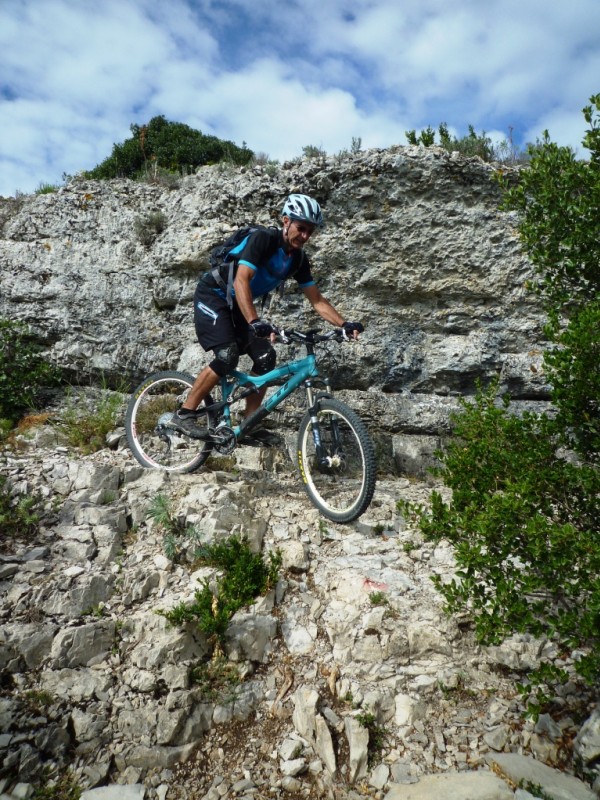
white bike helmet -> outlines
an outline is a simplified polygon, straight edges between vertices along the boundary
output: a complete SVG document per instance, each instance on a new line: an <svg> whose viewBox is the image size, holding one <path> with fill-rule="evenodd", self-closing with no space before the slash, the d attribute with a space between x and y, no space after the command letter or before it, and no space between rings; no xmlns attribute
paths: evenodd
<svg viewBox="0 0 600 800"><path fill-rule="evenodd" d="M287 199L282 210L282 216L287 216L293 220L304 221L317 226L322 226L324 223L322 212L318 202L309 196L301 194L291 194Z"/></svg>

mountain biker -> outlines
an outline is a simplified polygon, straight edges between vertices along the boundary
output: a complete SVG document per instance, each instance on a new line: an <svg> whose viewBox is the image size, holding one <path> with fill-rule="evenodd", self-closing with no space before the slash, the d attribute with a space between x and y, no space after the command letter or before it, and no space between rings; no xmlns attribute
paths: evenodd
<svg viewBox="0 0 600 800"><path fill-rule="evenodd" d="M303 249L316 228L323 225L323 217L319 203L308 195L289 194L282 210L283 229L273 228L254 231L234 249L237 268L230 299L210 271L205 273L198 282L194 298L194 317L197 339L205 351L213 351L215 357L198 375L185 402L173 417L169 426L194 438L206 438L206 429L197 424L195 411L202 401L224 376L236 368L240 354L248 354L252 360L254 375L264 374L275 367L276 353L271 343L274 339L274 327L266 320L260 319L255 306L255 300L269 293L292 274L316 312L334 326L343 328L349 337L356 338L364 329L361 323L346 321L323 296L312 278L309 260ZM264 387L246 399L246 417L260 406L266 391Z"/></svg>

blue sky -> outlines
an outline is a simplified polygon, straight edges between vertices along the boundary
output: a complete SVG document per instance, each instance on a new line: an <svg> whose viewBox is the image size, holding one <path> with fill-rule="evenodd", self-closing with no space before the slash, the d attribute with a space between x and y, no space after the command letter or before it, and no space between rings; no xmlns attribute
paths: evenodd
<svg viewBox="0 0 600 800"><path fill-rule="evenodd" d="M580 109L600 90L600 0L442 0L252 0L0 0L0 197L34 191L42 182L60 183L63 175L91 168L110 154L113 144L129 137L131 123L143 124L157 114L234 142L281 161L301 155L304 145L317 145L332 154L351 147L353 139L360 139L363 148L406 144L405 131L445 122L456 135L465 135L469 124L499 140L511 134L518 145L535 140L548 128L552 139L584 153L580 145L586 126Z"/></svg>

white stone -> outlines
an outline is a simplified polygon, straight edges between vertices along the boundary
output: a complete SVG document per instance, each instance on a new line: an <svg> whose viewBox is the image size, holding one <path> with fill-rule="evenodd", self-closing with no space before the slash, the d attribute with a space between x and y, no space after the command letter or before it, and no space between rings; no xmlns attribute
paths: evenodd
<svg viewBox="0 0 600 800"><path fill-rule="evenodd" d="M73 565L65 569L64 573L66 577L75 577L85 572L84 568L80 566Z"/></svg>
<svg viewBox="0 0 600 800"><path fill-rule="evenodd" d="M425 704L409 695L405 694L398 694L395 699L395 712L394 721L397 726L401 727L413 725L415 721L425 718L426 712L426 708Z"/></svg>
<svg viewBox="0 0 600 800"><path fill-rule="evenodd" d="M146 788L141 784L121 785L112 785L87 790L81 793L81 800L144 800Z"/></svg>

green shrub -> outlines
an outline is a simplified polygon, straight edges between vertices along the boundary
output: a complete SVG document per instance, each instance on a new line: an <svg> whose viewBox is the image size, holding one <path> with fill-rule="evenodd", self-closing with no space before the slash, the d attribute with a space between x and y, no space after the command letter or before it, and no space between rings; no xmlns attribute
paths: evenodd
<svg viewBox="0 0 600 800"><path fill-rule="evenodd" d="M23 699L31 712L39 716L43 713L44 709L55 703L55 697L45 690L34 690L27 690L22 696Z"/></svg>
<svg viewBox="0 0 600 800"><path fill-rule="evenodd" d="M427 147L435 145L435 131L430 125L427 128L422 130L418 135L415 130L406 131L405 135L409 144L414 146L421 145Z"/></svg>
<svg viewBox="0 0 600 800"><path fill-rule="evenodd" d="M200 562L217 568L220 572L216 592L212 591L208 581L204 581L202 588L195 593L194 602L188 605L182 603L167 612L161 612L172 624L181 625L187 622L195 622L211 644L219 652L232 616L241 608L252 603L256 597L263 594L276 583L281 561L278 555L270 553L266 561L258 554L253 553L245 540L233 536L223 542L202 547L196 553Z"/></svg>
<svg viewBox="0 0 600 800"><path fill-rule="evenodd" d="M562 429L565 443L585 458L597 462L600 458L600 373L598 369L600 304L600 238L598 234L598 220L600 216L600 94L591 97L591 104L582 110L589 127L583 143L590 149L590 161L578 161L573 149L552 144L547 131L540 143L531 149L530 168L522 170L518 184L509 187L504 180L504 208L518 211L521 218L519 229L524 246L537 272L538 279L534 288L542 296L549 319L545 332L555 345L546 355L544 361L553 389L553 399L558 409L558 424Z"/></svg>
<svg viewBox="0 0 600 800"><path fill-rule="evenodd" d="M302 148L302 153L303 157L311 159L316 158L326 158L326 151L321 147L313 145L307 145Z"/></svg>
<svg viewBox="0 0 600 800"><path fill-rule="evenodd" d="M591 466L573 464L557 455L558 442L553 421L542 415L513 416L507 403L497 404L493 387L478 394L474 402L463 401L463 412L455 417L454 440L440 456L443 465L434 471L452 491L452 499L446 503L439 492L432 492L430 512L403 502L398 505L406 512L416 512L421 532L428 541L446 540L453 545L457 568L456 577L446 584L439 574L431 579L445 598L448 612L468 610L473 616L477 639L484 644L498 644L515 632L550 638L562 654L581 649L587 653L576 662L576 670L587 679L600 678L600 473ZM545 666L539 676L548 676Z"/></svg>
<svg viewBox="0 0 600 800"><path fill-rule="evenodd" d="M47 183L41 182L35 191L35 194L48 194L57 192L59 187L58 185Z"/></svg>
<svg viewBox="0 0 600 800"><path fill-rule="evenodd" d="M458 138L451 136L445 123L442 123L439 127L440 140L441 146L449 152L456 151L467 157L472 157L477 156L481 158L485 161L490 161L494 159L495 155L491 139L487 135L484 130L481 134L477 133L472 125L468 126L468 135Z"/></svg>
<svg viewBox="0 0 600 800"><path fill-rule="evenodd" d="M215 648L222 643L232 615L238 608L235 604L231 605L223 595L219 598L214 595L207 581L203 581L202 588L195 592L194 601L190 604L180 604L164 614L167 620L174 625L181 626L189 622L195 622L210 644Z"/></svg>
<svg viewBox="0 0 600 800"><path fill-rule="evenodd" d="M5 418L0 417L0 442L7 438L13 429L14 425L13 421Z"/></svg>
<svg viewBox="0 0 600 800"><path fill-rule="evenodd" d="M167 219L163 212L159 211L150 213L143 217L138 217L134 222L134 229L137 237L141 244L148 248L151 245L159 234L163 232L166 227Z"/></svg>
<svg viewBox="0 0 600 800"><path fill-rule="evenodd" d="M244 145L240 148L232 142L220 139L214 136L206 135L182 123L168 121L163 115L152 118L146 125L140 126L136 124L130 125L131 137L119 144L114 144L112 154L93 169L85 173L85 177L93 179L110 179L120 177L152 179L165 173L186 174L203 165L229 161L238 165L248 164L254 154Z"/></svg>
<svg viewBox="0 0 600 800"><path fill-rule="evenodd" d="M153 499L149 511L149 516L161 527L163 534L163 543L165 554L171 561L179 562L184 554L189 554L190 561L195 561L198 555L198 549L200 541L200 535L195 526L185 523L185 521L174 514L169 498L159 494ZM192 548L190 553L190 545Z"/></svg>
<svg viewBox="0 0 600 800"><path fill-rule="evenodd" d="M472 157L477 156L486 162L495 161L512 164L523 163L529 160L528 152L520 149L514 143L511 130L508 138L496 145L492 141L485 131L478 133L472 125L468 126L468 134L459 138L450 134L446 123L441 123L438 128L439 146L451 153L457 152L466 157ZM412 145L434 146L436 142L436 130L429 126L418 133L414 130L410 130L405 133L408 143Z"/></svg>
<svg viewBox="0 0 600 800"><path fill-rule="evenodd" d="M552 324L557 325L562 312L567 313L574 306L586 305L597 293L600 279L598 267L599 240L596 215L600 206L600 163L594 157L590 162L578 161L572 148L559 146L550 141L547 131L542 142L530 150L531 156L530 166L520 171L518 183L511 187L505 179L499 177L505 190L502 209L519 211L520 216L519 231L522 242L530 260L537 270L538 280L533 288L542 296ZM597 153L600 157L600 141Z"/></svg>
<svg viewBox="0 0 600 800"><path fill-rule="evenodd" d="M389 605L389 601L385 592L379 591L374 591L369 594L369 598L371 605L376 606L380 606Z"/></svg>
<svg viewBox="0 0 600 800"><path fill-rule="evenodd" d="M363 711L355 716L360 725L368 730L369 735L367 748L368 760L368 767L373 767L380 762L383 749L388 738L388 733L384 726L379 725L374 714L369 711Z"/></svg>
<svg viewBox="0 0 600 800"><path fill-rule="evenodd" d="M92 409L75 396L72 396L66 408L59 417L58 424L62 429L69 444L87 454L101 450L106 446L106 436L116 428L123 412L124 401L122 393L102 389L102 394Z"/></svg>
<svg viewBox="0 0 600 800"><path fill-rule="evenodd" d="M272 159L265 153L256 153L252 160L252 165L262 166L269 177L274 177L278 172L280 168L280 162L276 159Z"/></svg>
<svg viewBox="0 0 600 800"><path fill-rule="evenodd" d="M562 659L573 658L576 672L593 685L600 677L600 378L598 369L600 316L600 236L600 95L595 95L583 112L590 127L584 140L592 155L588 162L578 161L571 149L552 144L546 131L543 141L530 148L530 165L521 171L516 185L501 181L505 190L503 208L519 211L519 234L538 275L536 286L548 314L547 335L552 345L544 358L556 412L550 415L512 415L508 399L501 405L494 398L495 387L479 394L455 419L454 439L445 452L438 454L442 465L436 472L453 491L449 503L434 491L430 511L401 503L405 511L415 511L424 537L435 542L445 538L453 545L457 567L456 577L446 584L438 576L433 579L451 611L467 609L473 616L476 634L483 643L498 643L514 632L549 639ZM526 694L534 683L547 688L567 676L558 661L543 660L522 688ZM540 711L541 689L531 710Z"/></svg>
<svg viewBox="0 0 600 800"><path fill-rule="evenodd" d="M8 479L0 474L0 530L7 540L17 537L31 538L38 532L41 515L41 497L31 494L15 498L9 488Z"/></svg>
<svg viewBox="0 0 600 800"><path fill-rule="evenodd" d="M82 794L82 790L72 773L68 771L52 779L45 781L43 785L36 785L32 796L32 800L79 800Z"/></svg>
<svg viewBox="0 0 600 800"><path fill-rule="evenodd" d="M553 400L557 407L556 427L562 431L564 445L572 448L586 460L598 464L600 458L600 297L574 311L566 329L555 334L556 346L544 355L544 365L552 386Z"/></svg>
<svg viewBox="0 0 600 800"><path fill-rule="evenodd" d="M240 675L236 665L230 662L224 656L217 656L210 661L197 664L190 671L190 682L200 689L204 699L221 704L232 701L235 697L235 689L241 682Z"/></svg>
<svg viewBox="0 0 600 800"><path fill-rule="evenodd" d="M0 418L14 423L27 411L32 409L41 398L45 389L58 383L59 379L59 370L50 364L43 354L43 349L29 328L21 323L0 319Z"/></svg>
<svg viewBox="0 0 600 800"><path fill-rule="evenodd" d="M277 175L280 166L278 161L274 160L269 162L265 167L266 174L270 177L274 177Z"/></svg>

